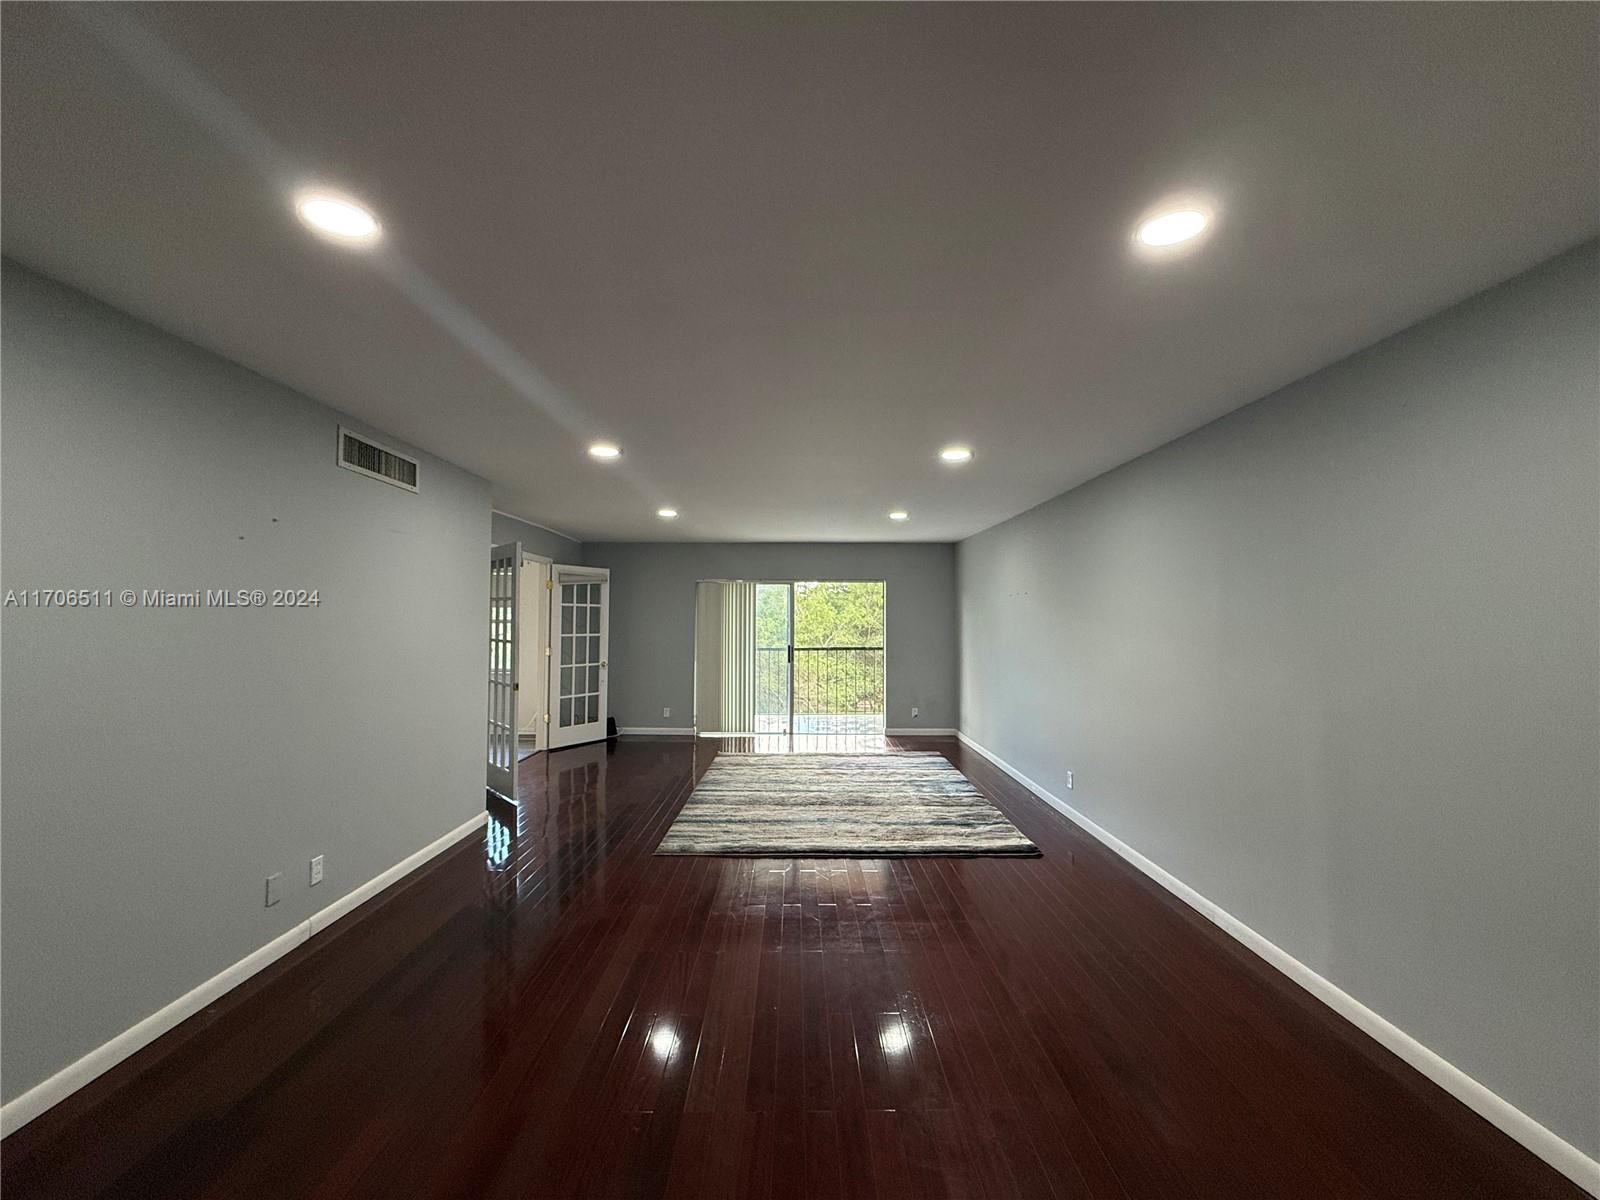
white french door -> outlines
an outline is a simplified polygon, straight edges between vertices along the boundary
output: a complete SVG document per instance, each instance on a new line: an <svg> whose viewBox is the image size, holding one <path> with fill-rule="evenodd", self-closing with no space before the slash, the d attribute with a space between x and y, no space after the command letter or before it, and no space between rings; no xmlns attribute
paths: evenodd
<svg viewBox="0 0 1600 1200"><path fill-rule="evenodd" d="M607 569L555 564L551 568L552 589L549 686L551 717L548 746L552 749L605 738L607 728L609 573Z"/></svg>
<svg viewBox="0 0 1600 1200"><path fill-rule="evenodd" d="M518 644L517 627L521 557L520 544L515 542L491 548L490 556L488 715L488 745L487 786L507 798L515 799L518 717L517 659Z"/></svg>

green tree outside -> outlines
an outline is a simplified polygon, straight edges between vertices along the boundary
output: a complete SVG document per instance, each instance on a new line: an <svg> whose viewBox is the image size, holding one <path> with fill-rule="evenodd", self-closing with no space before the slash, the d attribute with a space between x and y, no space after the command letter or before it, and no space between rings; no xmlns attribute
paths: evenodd
<svg viewBox="0 0 1600 1200"><path fill-rule="evenodd" d="M885 625L885 585L880 582L849 582L827 581L794 583L795 645L801 647L883 647ZM787 599L783 586L758 587L756 619L757 646L778 647L789 645Z"/></svg>
<svg viewBox="0 0 1600 1200"><path fill-rule="evenodd" d="M883 650L885 631L885 585L881 582L806 581L794 583L794 710L797 715L883 713ZM779 712L787 709L787 663L778 651L788 646L788 590L782 586L762 586L757 588L756 633L758 652L758 712Z"/></svg>

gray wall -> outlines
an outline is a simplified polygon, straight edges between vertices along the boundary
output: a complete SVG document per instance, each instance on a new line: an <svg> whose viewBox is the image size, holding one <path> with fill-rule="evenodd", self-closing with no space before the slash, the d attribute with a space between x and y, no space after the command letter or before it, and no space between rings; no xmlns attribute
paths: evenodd
<svg viewBox="0 0 1600 1200"><path fill-rule="evenodd" d="M482 480L423 454L417 495L335 467L336 412L7 261L3 269L3 588L319 588L317 609L4 609L3 918L4 1096L12 1098L483 810L489 495ZM264 877L283 872L282 903L263 907ZM325 855L325 881L308 888L308 860Z"/></svg>
<svg viewBox="0 0 1600 1200"><path fill-rule="evenodd" d="M1587 1153L1600 1151L1600 1085L1595 1036L1600 1014L1600 641L1597 637L1600 506L1600 258L1592 243L959 545L963 728L970 736Z"/></svg>
<svg viewBox="0 0 1600 1200"><path fill-rule="evenodd" d="M612 568L609 695L610 711L622 727L688 727L692 726L696 581L706 578L786 580L881 579L886 581L887 722L891 728L950 728L956 725L958 692L954 546L940 543L589 543L585 544L586 563ZM673 709L670 719L660 715L665 705ZM912 719L911 707L920 707L920 718Z"/></svg>
<svg viewBox="0 0 1600 1200"><path fill-rule="evenodd" d="M525 521L495 511L491 520L491 545L501 545L513 542L521 542L524 551L549 558L558 563L579 564L584 563L582 543Z"/></svg>

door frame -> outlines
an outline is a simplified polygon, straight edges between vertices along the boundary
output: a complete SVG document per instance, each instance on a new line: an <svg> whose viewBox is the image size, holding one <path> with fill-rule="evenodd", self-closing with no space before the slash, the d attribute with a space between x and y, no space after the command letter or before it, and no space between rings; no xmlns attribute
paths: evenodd
<svg viewBox="0 0 1600 1200"><path fill-rule="evenodd" d="M548 661L552 652L549 637L550 626L549 615L552 593L550 585L554 563L551 557L524 550L521 555L521 565L536 564L544 567L542 583L537 589L538 601L533 621L544 631L544 660L523 664L519 650L517 687L519 692L519 715L522 706L531 705L542 718L537 724L535 752L542 753L549 749L549 676ZM519 748L523 735L523 727L519 725L518 734Z"/></svg>

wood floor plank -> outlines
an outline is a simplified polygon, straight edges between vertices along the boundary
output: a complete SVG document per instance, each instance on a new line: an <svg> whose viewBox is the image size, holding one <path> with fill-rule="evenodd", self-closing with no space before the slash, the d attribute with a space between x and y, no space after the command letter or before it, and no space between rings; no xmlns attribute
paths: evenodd
<svg viewBox="0 0 1600 1200"><path fill-rule="evenodd" d="M707 740L631 739L536 756L519 765L519 804L494 809L506 852L490 862L480 841L456 847L0 1144L0 1188L11 1198L230 1197L269 1193L281 1197L693 1197L697 1200L1153 1197L1579 1197L1581 1192L987 763L950 740L917 741L946 754L1043 851L1040 859L759 860L653 856L653 849L718 749Z"/></svg>

